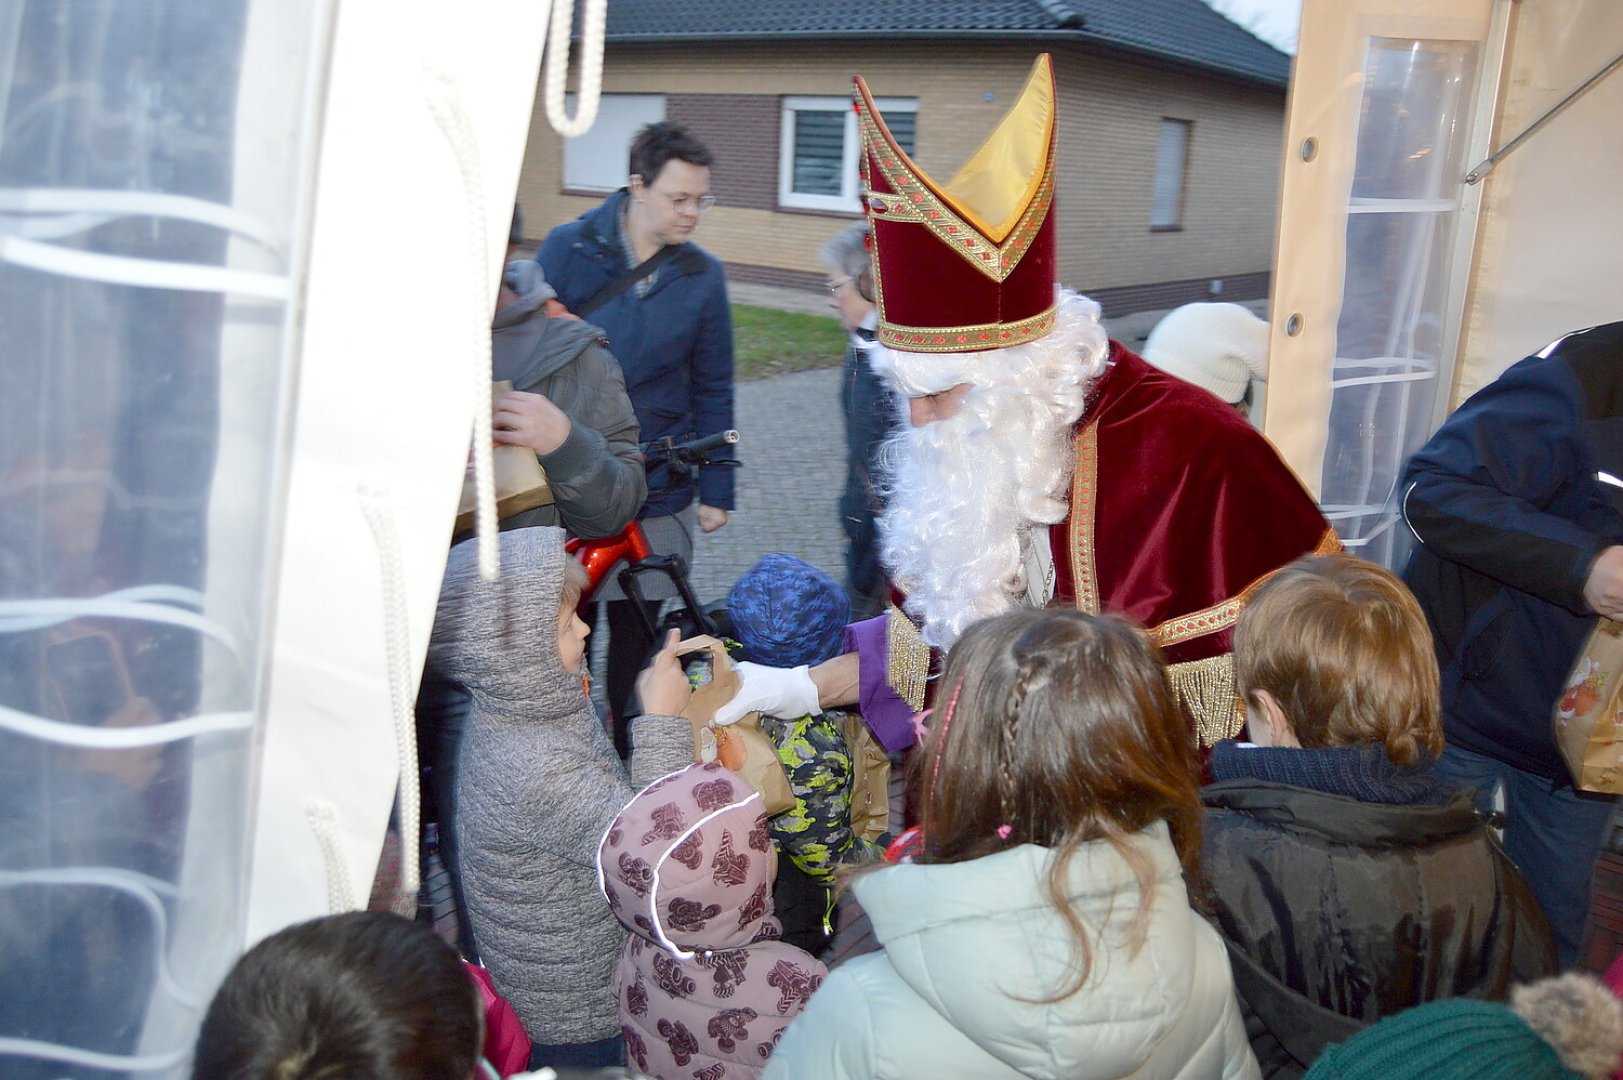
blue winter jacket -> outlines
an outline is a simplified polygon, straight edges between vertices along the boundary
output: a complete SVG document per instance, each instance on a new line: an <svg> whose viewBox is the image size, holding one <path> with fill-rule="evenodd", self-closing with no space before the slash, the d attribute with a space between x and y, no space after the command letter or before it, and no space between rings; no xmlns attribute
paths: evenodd
<svg viewBox="0 0 1623 1080"><path fill-rule="evenodd" d="M606 332L609 349L619 361L644 441L650 442L668 436L681 440L713 434L733 427L733 346L730 313L722 264L690 242L657 272L645 296L633 285L585 317ZM575 312L628 269L620 237L620 220L629 193L624 188L575 221L553 228L536 256L546 278L566 307ZM649 469L647 501L641 516L672 514L693 503L693 480L677 481L663 464ZM707 466L699 471L697 490L701 504L729 510L735 506L732 470L725 466Z"/></svg>
<svg viewBox="0 0 1623 1080"><path fill-rule="evenodd" d="M1402 483L1403 514L1420 542L1404 575L1432 624L1441 671L1447 742L1544 777L1566 780L1568 775L1552 736L1551 710L1595 618L1582 596L1594 560L1623 537L1623 413L1623 322L1569 334L1540 353L1522 360L1463 404L1412 459Z"/></svg>
<svg viewBox="0 0 1623 1080"><path fill-rule="evenodd" d="M847 542L845 585L853 600L853 622L883 613L888 597L889 584L880 561L877 518L886 506L879 489L880 448L903 421L895 391L869 366L866 345L875 339L872 330L855 331L846 351L842 379L842 404L846 430L847 464L845 489L839 505Z"/></svg>

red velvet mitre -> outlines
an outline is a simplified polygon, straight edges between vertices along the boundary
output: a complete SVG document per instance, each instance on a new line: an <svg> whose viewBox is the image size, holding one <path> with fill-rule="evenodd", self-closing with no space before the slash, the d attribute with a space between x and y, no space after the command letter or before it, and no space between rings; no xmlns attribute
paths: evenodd
<svg viewBox="0 0 1623 1080"><path fill-rule="evenodd" d="M1054 327L1056 274L1054 197L1056 96L1050 57L1043 53L1035 62L1019 98L967 164L947 184L937 184L894 141L862 77L855 78L855 108L863 146L862 171L866 207L871 229L879 341L904 352L943 353L981 351L1022 344L1042 337Z"/></svg>

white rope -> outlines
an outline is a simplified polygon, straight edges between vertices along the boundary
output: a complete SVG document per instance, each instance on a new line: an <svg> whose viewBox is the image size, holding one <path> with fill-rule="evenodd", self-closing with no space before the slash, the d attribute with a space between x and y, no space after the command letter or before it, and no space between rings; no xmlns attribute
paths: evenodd
<svg viewBox="0 0 1623 1080"><path fill-rule="evenodd" d="M490 324L494 295L490 287L484 185L478 144L451 78L425 70L425 99L450 147L463 178L471 268L470 331L472 361L470 375L475 385L475 408L472 447L476 493L476 530L480 579L494 582L500 569L493 473L492 412L490 394L492 375Z"/></svg>
<svg viewBox="0 0 1623 1080"><path fill-rule="evenodd" d="M16 231L23 235L68 235L59 228L46 227L43 233L32 231L52 218L26 218L22 215L56 215L81 219L88 228L122 217L153 217L194 222L215 227L254 241L269 251L282 253L284 243L266 221L227 205L182 195L116 190L42 188L12 188L0 190L0 214L19 216L15 227L0 221L0 232Z"/></svg>
<svg viewBox="0 0 1623 1080"><path fill-rule="evenodd" d="M254 715L248 712L209 713L185 719L133 727L96 727L45 718L0 704L0 730L54 744L90 749L117 750L167 744L202 735L252 730Z"/></svg>
<svg viewBox="0 0 1623 1080"><path fill-rule="evenodd" d="M138 872L112 867L91 866L87 867L65 867L27 871L0 870L0 888L54 886L103 888L124 892L141 903L156 928L153 940L158 983L174 1001L189 1009L201 1011L208 1001L207 995L188 990L177 982L169 965L167 952L168 930L165 900L160 897L179 898L179 891L171 884Z"/></svg>
<svg viewBox="0 0 1623 1080"><path fill-rule="evenodd" d="M330 803L312 798L305 805L306 818L321 850L326 871L329 913L334 915L356 909L350 884L347 864L340 841L336 810Z"/></svg>
<svg viewBox="0 0 1623 1080"><path fill-rule="evenodd" d="M89 1068L128 1073L165 1072L182 1062L193 1052L190 1043L175 1051L137 1056L105 1053L31 1039L0 1037L0 1057L36 1058Z"/></svg>
<svg viewBox="0 0 1623 1080"><path fill-rule="evenodd" d="M584 134L595 123L600 101L607 0L585 0L582 21L579 91L575 118L568 117L565 111L565 91L568 69L574 0L554 0L550 37L544 63L544 103L549 124L563 137L574 137Z"/></svg>
<svg viewBox="0 0 1623 1080"><path fill-rule="evenodd" d="M384 618L384 634L392 712L395 732L398 775L398 811L402 853L399 889L402 895L415 903L420 886L420 786L414 712L415 686L412 671L402 554L394 521L387 511L387 502L380 493L362 490L361 506L378 548Z"/></svg>
<svg viewBox="0 0 1623 1080"><path fill-rule="evenodd" d="M0 236L0 260L40 271L78 279L121 285L237 295L276 301L288 301L292 293L291 279L286 276L167 261L100 254L59 247L13 236Z"/></svg>
<svg viewBox="0 0 1623 1080"><path fill-rule="evenodd" d="M78 618L117 618L183 627L213 638L240 658L242 650L235 637L222 625L202 615L173 606L178 603L200 608L204 601L202 594L182 586L146 585L116 591L92 598L37 598L21 600L0 600L0 634L33 631Z"/></svg>

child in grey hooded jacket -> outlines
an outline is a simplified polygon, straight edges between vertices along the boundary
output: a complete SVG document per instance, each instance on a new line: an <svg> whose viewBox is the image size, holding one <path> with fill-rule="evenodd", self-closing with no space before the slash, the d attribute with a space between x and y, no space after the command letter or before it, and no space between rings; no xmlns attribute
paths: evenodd
<svg viewBox="0 0 1623 1080"><path fill-rule="evenodd" d="M622 766L588 698L581 672L586 629L574 613L580 577L563 603L567 569L580 570L564 551L562 529L532 528L500 533L502 576L493 583L479 580L474 541L457 544L450 554L430 643L431 661L472 695L472 709L458 759L456 780L462 840L461 860L468 905L482 957L500 993L512 1003L544 1064L591 1064L599 1052L617 1058L619 1028L612 976L626 935L596 892L596 843L621 808L648 782L692 762L691 726L677 716L686 705L687 683L669 647L644 674L643 698L649 712L632 723L633 754ZM573 1049L589 1050L586 1061L573 1061Z"/></svg>

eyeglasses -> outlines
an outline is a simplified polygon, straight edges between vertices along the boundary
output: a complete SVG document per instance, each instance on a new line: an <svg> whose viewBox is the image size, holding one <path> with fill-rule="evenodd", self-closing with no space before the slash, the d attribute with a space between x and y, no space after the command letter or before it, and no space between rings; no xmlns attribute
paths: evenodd
<svg viewBox="0 0 1623 1080"><path fill-rule="evenodd" d="M657 189L650 189L658 192L671 206L678 213L694 212L703 214L716 205L716 198L713 194L672 196Z"/></svg>
<svg viewBox="0 0 1623 1080"><path fill-rule="evenodd" d="M826 287L831 294L837 296L841 289L853 283L856 278L849 276L838 280L826 282Z"/></svg>

